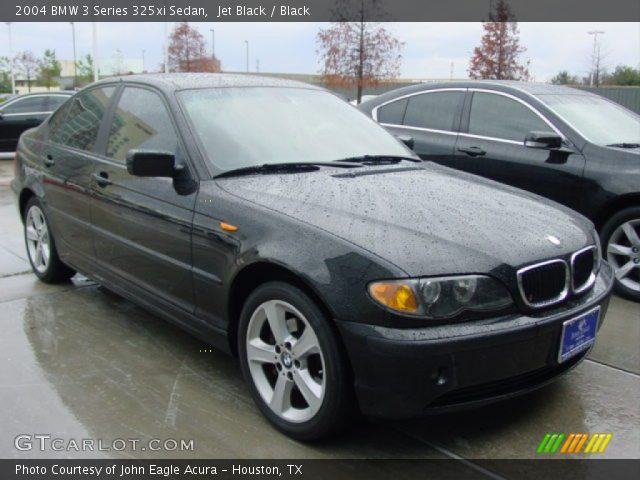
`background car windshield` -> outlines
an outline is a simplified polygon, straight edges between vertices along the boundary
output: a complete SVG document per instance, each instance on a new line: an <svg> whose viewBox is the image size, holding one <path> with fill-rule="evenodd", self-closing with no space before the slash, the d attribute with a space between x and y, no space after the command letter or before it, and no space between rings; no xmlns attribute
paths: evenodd
<svg viewBox="0 0 640 480"><path fill-rule="evenodd" d="M539 95L540 100L547 104L554 112L570 124L589 141L601 145L606 145L624 143L640 143L640 117L632 112L594 95Z"/></svg>
<svg viewBox="0 0 640 480"><path fill-rule="evenodd" d="M184 91L179 94L192 124L210 162L218 169L227 170L265 164L296 162L327 162L349 157L365 155L381 155L414 156L400 142L352 106L328 92L298 88L224 88Z"/></svg>

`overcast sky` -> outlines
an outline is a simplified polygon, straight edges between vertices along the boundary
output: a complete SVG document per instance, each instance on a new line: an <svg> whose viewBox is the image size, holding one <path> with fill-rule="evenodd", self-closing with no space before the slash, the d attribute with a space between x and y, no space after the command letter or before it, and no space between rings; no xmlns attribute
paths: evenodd
<svg viewBox="0 0 640 480"><path fill-rule="evenodd" d="M590 67L592 39L586 32L595 29L607 32L601 37L604 65L611 70L620 63L640 67L640 23L520 23L521 44L528 49L522 57L531 61L530 69L536 81L546 81L563 68L575 74L586 75ZM250 69L255 72L257 58L262 72L318 73L319 69L316 41L316 32L326 24L319 23L192 23L204 35L208 49L212 48L210 28L215 28L216 55L221 59L224 71L241 71L245 69L245 39L250 42ZM482 23L394 23L386 26L405 44L401 72L402 78L449 78L452 61L454 78L466 78L468 62L474 47L479 44L482 31ZM141 58L145 49L145 65L148 70L155 70L162 61L164 23L98 23L98 56L104 58L113 58L118 48L125 58ZM13 23L13 51L30 50L39 56L47 48L55 49L59 59L72 59L71 25L67 23ZM91 23L76 23L76 36L78 56L91 52ZM0 25L0 55L8 55L7 26Z"/></svg>

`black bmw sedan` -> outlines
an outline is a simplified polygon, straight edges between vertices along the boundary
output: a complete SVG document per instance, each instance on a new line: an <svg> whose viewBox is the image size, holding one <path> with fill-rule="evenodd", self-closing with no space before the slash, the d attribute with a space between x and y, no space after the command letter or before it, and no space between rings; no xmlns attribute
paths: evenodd
<svg viewBox="0 0 640 480"><path fill-rule="evenodd" d="M41 93L26 94L14 97L0 104L0 153L5 152L14 152L16 148L20 135L25 131L39 125L54 111L68 99L73 94L70 92L45 92Z"/></svg>
<svg viewBox="0 0 640 480"><path fill-rule="evenodd" d="M297 82L235 75L174 74L130 77L98 82L79 92L42 125L21 136L12 186L24 224L25 243L34 273L45 282L64 281L78 271L237 357L257 406L276 427L297 439L317 439L344 427L357 411L371 416L404 417L478 405L528 392L565 373L585 358L604 319L613 282L612 268L601 257L597 235L590 220L532 194L432 163L424 163L383 128L329 92Z"/></svg>
<svg viewBox="0 0 640 480"><path fill-rule="evenodd" d="M631 299L640 301L640 116L600 96L581 90L560 86L508 81L468 81L417 85L395 90L362 104L359 108L386 127L392 134L412 136L416 153L422 158L524 189L566 205L591 219L596 225L604 246L604 256L614 268L617 292Z"/></svg>

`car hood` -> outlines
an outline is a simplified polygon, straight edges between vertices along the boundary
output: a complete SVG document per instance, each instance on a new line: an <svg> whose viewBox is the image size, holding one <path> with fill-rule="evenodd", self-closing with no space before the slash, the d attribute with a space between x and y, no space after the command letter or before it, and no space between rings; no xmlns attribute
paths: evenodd
<svg viewBox="0 0 640 480"><path fill-rule="evenodd" d="M218 185L228 193L318 228L352 243L396 265L408 275L430 275L489 272L504 265L515 267L535 261L565 255L593 242L591 223L583 217L541 197L488 180L431 163L418 166L377 166L354 169L322 169L316 172L232 177L217 180Z"/></svg>

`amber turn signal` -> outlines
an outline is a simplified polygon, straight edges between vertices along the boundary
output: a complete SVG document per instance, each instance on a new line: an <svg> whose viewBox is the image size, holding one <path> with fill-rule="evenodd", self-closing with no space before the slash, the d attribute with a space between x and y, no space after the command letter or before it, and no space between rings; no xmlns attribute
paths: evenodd
<svg viewBox="0 0 640 480"><path fill-rule="evenodd" d="M412 287L406 283L398 282L376 282L369 286L370 293L374 300L383 305L393 310L404 312L413 313L417 312L418 308L416 297Z"/></svg>
<svg viewBox="0 0 640 480"><path fill-rule="evenodd" d="M220 226L222 230L230 232L234 232L238 230L238 227L234 225L224 222L220 222Z"/></svg>

